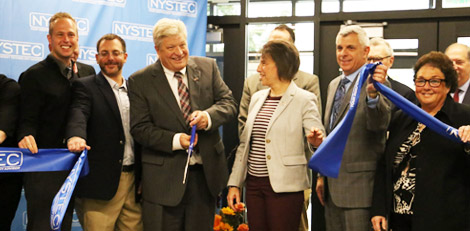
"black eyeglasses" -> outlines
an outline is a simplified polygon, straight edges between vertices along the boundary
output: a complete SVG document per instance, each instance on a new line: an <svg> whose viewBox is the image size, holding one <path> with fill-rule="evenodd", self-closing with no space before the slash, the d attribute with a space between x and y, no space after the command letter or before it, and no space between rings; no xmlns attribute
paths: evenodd
<svg viewBox="0 0 470 231"><path fill-rule="evenodd" d="M441 82L446 82L446 80L444 79L432 79L428 80L422 79L415 79L414 82L415 82L415 86L420 87L424 87L427 81L428 83L429 81L429 85L436 88L440 86L441 84Z"/></svg>
<svg viewBox="0 0 470 231"><path fill-rule="evenodd" d="M106 51L102 51L98 54L103 57L109 57L107 56L111 55L115 57L120 56L120 55L126 53L122 51L113 50L115 51L110 52Z"/></svg>
<svg viewBox="0 0 470 231"><path fill-rule="evenodd" d="M366 59L370 62L379 62L387 58L391 57L389 54L388 56L382 57L369 57Z"/></svg>

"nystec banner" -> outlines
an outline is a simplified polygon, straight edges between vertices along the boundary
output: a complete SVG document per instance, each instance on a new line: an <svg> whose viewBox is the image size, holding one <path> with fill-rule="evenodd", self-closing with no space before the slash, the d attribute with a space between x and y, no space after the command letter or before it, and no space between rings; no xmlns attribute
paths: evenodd
<svg viewBox="0 0 470 231"><path fill-rule="evenodd" d="M44 59L49 53L47 36L49 28L49 19L55 13L60 11L69 13L76 19L80 47L79 62L90 64L99 72L99 67L96 63L96 42L103 35L107 33L114 33L120 36L126 41L128 56L127 62L123 69L123 74L126 79L133 73L158 59L154 47L152 33L153 27L158 20L165 17L182 20L186 24L188 31L188 44L190 55L205 56L205 35L207 20L207 0L140 0L136 1L126 0L49 0L45 5L43 1L27 0L18 1L12 0L1 0L0 5L1 12L0 17L0 74L4 74L13 79L18 79L21 73L34 64Z"/></svg>
<svg viewBox="0 0 470 231"><path fill-rule="evenodd" d="M99 72L99 67L96 63L96 43L101 36L107 33L116 33L126 41L128 56L127 62L123 69L123 74L126 79L134 72L158 60L154 47L152 35L152 28L158 20L165 17L182 20L186 24L188 31L188 44L190 55L205 56L205 35L207 20L207 0L50 0L46 1L28 0L0 0L0 7L2 13L0 17L0 73L17 80L22 72L31 66L47 57L49 50L47 36L49 28L49 19L55 12L69 12L77 22L80 49L79 54L79 62L87 63L95 67L96 72ZM16 153L0 153L0 168L14 168L21 164L22 156ZM27 221L25 200L22 198L12 230L18 231L25 230ZM74 218L73 230L81 230L78 220Z"/></svg>

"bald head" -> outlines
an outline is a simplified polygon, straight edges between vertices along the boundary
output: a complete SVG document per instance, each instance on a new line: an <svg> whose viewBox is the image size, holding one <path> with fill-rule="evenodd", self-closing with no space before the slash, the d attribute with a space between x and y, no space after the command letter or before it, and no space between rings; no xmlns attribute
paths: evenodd
<svg viewBox="0 0 470 231"><path fill-rule="evenodd" d="M453 44L452 44L446 49L445 54L452 60L454 68L456 71L458 75L458 85L459 87L463 85L470 77L470 49L467 45L463 44L455 43Z"/></svg>

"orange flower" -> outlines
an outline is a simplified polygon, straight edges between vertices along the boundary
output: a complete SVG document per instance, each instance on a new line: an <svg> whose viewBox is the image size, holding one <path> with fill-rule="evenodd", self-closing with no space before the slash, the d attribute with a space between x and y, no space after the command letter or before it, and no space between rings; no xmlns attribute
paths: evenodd
<svg viewBox="0 0 470 231"><path fill-rule="evenodd" d="M235 215L235 212L229 207L225 207L221 209L222 213L226 215Z"/></svg>
<svg viewBox="0 0 470 231"><path fill-rule="evenodd" d="M220 231L233 231L233 228L230 224L221 222L219 226L220 227Z"/></svg>
<svg viewBox="0 0 470 231"><path fill-rule="evenodd" d="M237 229L237 231L249 231L249 228L247 224L240 224Z"/></svg>
<svg viewBox="0 0 470 231"><path fill-rule="evenodd" d="M243 203L239 203L235 205L236 211L237 212L241 212L245 210L245 204Z"/></svg>
<svg viewBox="0 0 470 231"><path fill-rule="evenodd" d="M214 231L219 231L220 229L220 225L222 218L221 216L216 214L214 220Z"/></svg>

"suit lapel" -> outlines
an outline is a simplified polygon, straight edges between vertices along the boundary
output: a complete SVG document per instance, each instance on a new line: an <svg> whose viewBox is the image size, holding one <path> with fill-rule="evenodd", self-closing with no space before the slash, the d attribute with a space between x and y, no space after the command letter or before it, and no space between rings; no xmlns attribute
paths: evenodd
<svg viewBox="0 0 470 231"><path fill-rule="evenodd" d="M269 93L269 90L263 90L261 91L260 91L259 95L260 96L255 99L254 97L252 100L255 100L252 109L250 110L249 111L247 118L246 125L247 125L245 129L247 133L247 134L251 134L252 129L254 124L254 121L257 115L265 101Z"/></svg>
<svg viewBox="0 0 470 231"><path fill-rule="evenodd" d="M351 96L355 85L359 78L360 71L357 76L356 76L354 80L351 84L344 98L343 99L341 106L339 110L337 118L333 127L336 127L338 123L342 120L348 110L347 109L349 108ZM363 86L358 86L361 87ZM360 97L359 95L358 97Z"/></svg>
<svg viewBox="0 0 470 231"><path fill-rule="evenodd" d="M162 65L159 59L154 65L154 71L152 74L155 80L156 81L152 81L153 87L156 91L160 98L158 99L163 101L167 104L169 109L175 114L177 119L184 127L188 126L183 116L183 114L179 106L173 93L166 77Z"/></svg>
<svg viewBox="0 0 470 231"><path fill-rule="evenodd" d="M331 112L333 107L334 97L339 84L341 79L341 76L339 76L334 79L329 87L326 106L325 107L324 123L325 127L326 128L328 133L330 132L330 122Z"/></svg>
<svg viewBox="0 0 470 231"><path fill-rule="evenodd" d="M122 127L122 122L120 113L116 98L114 93L109 83L105 78L101 72L96 76L95 80L99 89L103 95L112 112L112 113Z"/></svg>
<svg viewBox="0 0 470 231"><path fill-rule="evenodd" d="M193 111L197 110L201 110L201 106L197 104L201 98L200 93L200 85L201 71L197 66L192 60L193 59L189 59L188 62L187 69L187 73L188 85L190 97L191 110Z"/></svg>

